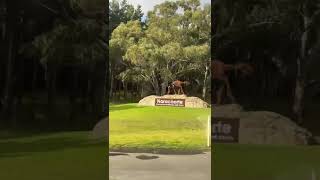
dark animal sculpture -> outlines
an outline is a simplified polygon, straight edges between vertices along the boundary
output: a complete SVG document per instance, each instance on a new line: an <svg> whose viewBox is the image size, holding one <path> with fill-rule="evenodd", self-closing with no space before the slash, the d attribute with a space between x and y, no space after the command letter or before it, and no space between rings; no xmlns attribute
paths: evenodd
<svg viewBox="0 0 320 180"><path fill-rule="evenodd" d="M230 64L226 64L219 60L213 60L212 63L212 67L213 83L216 93L217 100L215 104L219 105L222 103L222 99L223 93L226 86L226 94L227 96L231 101L233 104L235 101L235 99L232 93L229 80L227 73L228 72L230 71L234 71L236 76L238 75L238 72L240 72L242 77L245 77L251 75L254 71L254 69L252 65L245 63L239 63L232 65Z"/></svg>
<svg viewBox="0 0 320 180"><path fill-rule="evenodd" d="M177 80L173 81L168 87L168 91L167 94L173 94L171 93L177 94L179 95L180 93L185 94L184 90L183 89L183 85L187 85L191 84L187 81L184 81Z"/></svg>

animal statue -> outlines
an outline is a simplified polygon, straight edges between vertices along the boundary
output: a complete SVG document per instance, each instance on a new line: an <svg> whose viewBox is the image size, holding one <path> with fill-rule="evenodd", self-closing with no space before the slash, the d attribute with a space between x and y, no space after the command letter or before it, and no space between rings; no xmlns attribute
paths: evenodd
<svg viewBox="0 0 320 180"><path fill-rule="evenodd" d="M177 80L173 81L168 87L168 91L167 94L173 94L171 93L177 94L179 95L180 93L185 94L184 90L183 89L183 85L187 85L191 84L187 81L184 81Z"/></svg>
<svg viewBox="0 0 320 180"><path fill-rule="evenodd" d="M226 86L226 94L227 96L231 101L233 104L235 101L235 99L232 93L228 76L227 72L232 71L234 71L236 76L238 76L239 71L240 72L242 77L245 77L251 75L254 71L254 69L252 65L245 63L238 63L233 65L231 64L226 64L219 60L213 60L212 63L212 75L213 81L214 91L216 91L216 95L217 99L216 104L220 105L222 102L223 93Z"/></svg>

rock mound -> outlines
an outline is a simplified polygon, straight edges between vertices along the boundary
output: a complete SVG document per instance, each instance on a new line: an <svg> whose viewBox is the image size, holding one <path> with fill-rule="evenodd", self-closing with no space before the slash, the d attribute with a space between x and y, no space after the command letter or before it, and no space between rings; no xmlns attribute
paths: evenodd
<svg viewBox="0 0 320 180"><path fill-rule="evenodd" d="M307 145L308 141L312 134L307 130L299 126L288 118L279 114L273 112L263 111L244 111L240 105L233 104L231 105L226 105L214 107L212 109L212 113L214 118L238 118L240 122L239 133L239 143L244 144L271 144L294 145Z"/></svg>
<svg viewBox="0 0 320 180"><path fill-rule="evenodd" d="M244 110L243 109L240 105L236 104L230 104L226 105L218 106L213 106L211 110L214 117L218 117L231 118L236 118L240 117L240 113Z"/></svg>
<svg viewBox="0 0 320 180"><path fill-rule="evenodd" d="M160 96L150 95L152 96L148 96L140 100L138 105L145 106L156 106L156 99L172 100L181 100L181 99L185 101L184 107L195 108L207 108L211 106L208 103L197 97L189 97L185 95L168 95Z"/></svg>
<svg viewBox="0 0 320 180"><path fill-rule="evenodd" d="M109 132L108 131L108 125L109 125L108 121L108 117L106 118L105 118L98 122L95 126L92 132L92 137L95 139L99 139L106 138L107 140Z"/></svg>

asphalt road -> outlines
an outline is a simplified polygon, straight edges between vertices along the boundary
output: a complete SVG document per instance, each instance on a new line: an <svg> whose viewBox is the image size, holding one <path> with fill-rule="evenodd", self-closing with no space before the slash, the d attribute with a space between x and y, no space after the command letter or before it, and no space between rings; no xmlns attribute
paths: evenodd
<svg viewBox="0 0 320 180"><path fill-rule="evenodd" d="M109 160L109 168L110 180L211 180L211 153L200 154L196 155L166 155L144 154L139 154L133 153L121 155L115 155L114 153L110 153ZM146 155L147 157L156 156L158 157L156 159L142 160L136 157L142 155Z"/></svg>

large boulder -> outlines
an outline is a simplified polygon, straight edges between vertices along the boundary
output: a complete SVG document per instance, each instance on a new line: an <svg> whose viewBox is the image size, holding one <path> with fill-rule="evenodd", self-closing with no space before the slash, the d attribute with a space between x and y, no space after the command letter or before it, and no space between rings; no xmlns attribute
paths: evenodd
<svg viewBox="0 0 320 180"><path fill-rule="evenodd" d="M257 111L255 112L245 112L241 113L240 118L240 128L239 130L240 134L239 139L240 143L253 144L276 144L299 145L308 145L308 140L311 136L311 133L305 129L299 126L290 119L279 114L273 112L263 111Z"/></svg>
<svg viewBox="0 0 320 180"><path fill-rule="evenodd" d="M230 104L226 105L218 106L213 106L211 109L213 116L216 117L232 118L236 118L240 117L240 113L243 112L243 108L240 105L236 104Z"/></svg>
<svg viewBox="0 0 320 180"><path fill-rule="evenodd" d="M108 139L108 133L109 135L108 128L109 124L108 117L107 117L103 119L98 122L95 126L92 132L92 138L97 139L104 139L102 138Z"/></svg>
<svg viewBox="0 0 320 180"><path fill-rule="evenodd" d="M213 107L212 113L214 118L235 118L239 119L239 144L271 144L294 145L307 145L308 141L312 134L307 130L299 126L288 118L279 114L273 112L265 111L244 111L242 107L234 104L235 105L229 105Z"/></svg>
<svg viewBox="0 0 320 180"><path fill-rule="evenodd" d="M185 95L168 95L160 96L150 95L152 96L148 96L140 100L138 105L145 106L155 106L155 102L157 98L166 99L184 99L185 101L185 107L194 108L207 108L211 106L208 103L197 97L189 97Z"/></svg>

